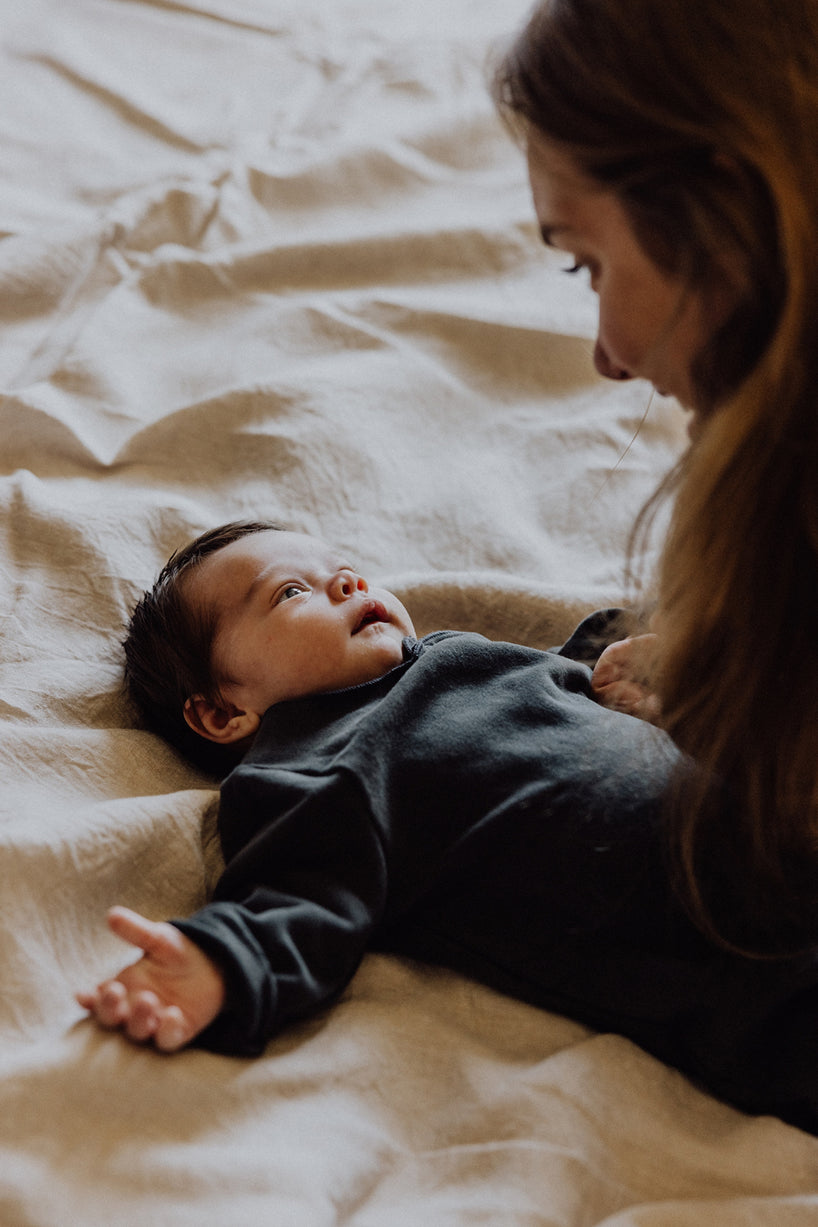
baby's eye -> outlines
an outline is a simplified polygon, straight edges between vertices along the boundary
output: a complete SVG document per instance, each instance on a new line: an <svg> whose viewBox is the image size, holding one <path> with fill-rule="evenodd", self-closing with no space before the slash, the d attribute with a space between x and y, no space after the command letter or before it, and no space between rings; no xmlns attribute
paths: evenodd
<svg viewBox="0 0 818 1227"><path fill-rule="evenodd" d="M280 592L278 598L279 602L288 600L295 596L299 595L307 589L301 585L291 584L283 588Z"/></svg>

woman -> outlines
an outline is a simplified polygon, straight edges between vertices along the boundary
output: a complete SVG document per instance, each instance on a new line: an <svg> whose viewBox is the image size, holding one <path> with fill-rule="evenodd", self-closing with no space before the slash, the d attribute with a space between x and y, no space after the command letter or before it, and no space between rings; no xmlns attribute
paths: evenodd
<svg viewBox="0 0 818 1227"><path fill-rule="evenodd" d="M657 578L659 636L653 678L664 726L700 766L694 782L680 783L669 805L670 841L682 895L698 923L709 935L746 954L778 954L803 949L818 940L818 650L814 625L818 602L818 222L818 2L798 0L543 0L497 69L494 86L497 105L526 148L535 207L545 241L572 254L575 268L587 268L600 301L596 369L612 378L646 377L661 391L677 395L691 414L691 446L665 488L674 492L673 514Z"/></svg>

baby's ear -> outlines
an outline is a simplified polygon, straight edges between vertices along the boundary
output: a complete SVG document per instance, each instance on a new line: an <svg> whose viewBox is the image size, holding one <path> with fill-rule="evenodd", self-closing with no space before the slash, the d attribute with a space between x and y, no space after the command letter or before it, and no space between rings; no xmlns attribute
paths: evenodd
<svg viewBox="0 0 818 1227"><path fill-rule="evenodd" d="M199 694L186 700L184 707L184 717L187 724L202 737L220 744L230 744L254 735L260 725L260 716L254 712L240 710L233 705L223 706L214 703Z"/></svg>

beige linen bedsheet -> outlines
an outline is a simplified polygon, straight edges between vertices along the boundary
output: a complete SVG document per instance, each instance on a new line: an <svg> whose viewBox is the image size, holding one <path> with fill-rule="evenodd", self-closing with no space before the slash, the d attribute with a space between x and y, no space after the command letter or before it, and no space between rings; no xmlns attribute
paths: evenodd
<svg viewBox="0 0 818 1227"><path fill-rule="evenodd" d="M263 515L326 536L407 601L421 631L452 625L545 647L560 640L584 611L622 598L624 546L635 512L685 444L681 412L640 385L604 386L590 368L594 307L587 289L538 246L521 159L494 116L484 85L487 50L526 10L517 0L0 0L0 504L0 958L0 1227L455 1227L464 1223L564 1227L796 1227L818 1223L818 1141L774 1120L745 1118L624 1041L506 999L456 976L396 958L368 956L337 1007L274 1040L261 1060L247 1061L188 1051L169 1059L95 1030L71 996L121 965L125 952L104 930L105 909L119 901L161 918L196 908L219 869L213 785L136 724L120 692L119 634L132 604L171 550L197 531L229 518Z"/></svg>

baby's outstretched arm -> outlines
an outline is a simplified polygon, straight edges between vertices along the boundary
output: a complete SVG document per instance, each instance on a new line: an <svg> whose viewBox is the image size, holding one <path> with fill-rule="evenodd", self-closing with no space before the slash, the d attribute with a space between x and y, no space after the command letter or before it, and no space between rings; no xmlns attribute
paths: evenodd
<svg viewBox="0 0 818 1227"><path fill-rule="evenodd" d="M592 674L592 688L595 696L602 705L627 713L652 722L657 722L661 714L659 700L652 688L650 679L653 672L657 642L657 635L650 633L626 639L609 645L601 654Z"/></svg>
<svg viewBox="0 0 818 1227"><path fill-rule="evenodd" d="M77 1000L104 1028L120 1028L134 1042L152 1041L162 1051L173 1052L187 1044L216 1018L224 1005L225 991L223 977L217 966L200 948L171 924L151 921L127 908L115 907L108 914L109 927L116 935L143 951L143 957L89 993L77 993Z"/></svg>

